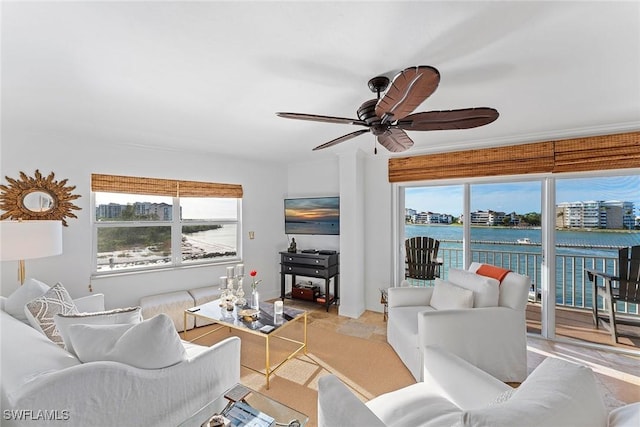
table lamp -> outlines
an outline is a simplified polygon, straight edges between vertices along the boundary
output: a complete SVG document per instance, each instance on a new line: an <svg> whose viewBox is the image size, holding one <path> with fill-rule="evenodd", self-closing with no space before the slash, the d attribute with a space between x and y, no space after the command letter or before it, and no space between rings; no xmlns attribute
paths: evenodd
<svg viewBox="0 0 640 427"><path fill-rule="evenodd" d="M5 261L19 260L18 278L21 285L25 282L25 260L58 255L62 253L62 222L51 220L26 220L24 221L0 221L0 260Z"/></svg>

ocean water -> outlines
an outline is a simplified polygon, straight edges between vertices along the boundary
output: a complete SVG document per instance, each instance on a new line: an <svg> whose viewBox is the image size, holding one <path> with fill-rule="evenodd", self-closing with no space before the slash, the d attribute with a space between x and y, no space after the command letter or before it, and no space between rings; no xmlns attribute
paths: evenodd
<svg viewBox="0 0 640 427"><path fill-rule="evenodd" d="M237 225L225 224L221 228L193 233L185 234L187 238L193 245L201 248L209 252L221 251L236 250L237 230Z"/></svg>

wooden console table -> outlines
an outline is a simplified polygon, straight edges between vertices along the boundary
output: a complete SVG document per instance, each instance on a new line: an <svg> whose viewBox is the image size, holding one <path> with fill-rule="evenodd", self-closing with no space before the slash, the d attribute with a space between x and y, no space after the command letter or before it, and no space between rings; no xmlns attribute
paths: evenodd
<svg viewBox="0 0 640 427"><path fill-rule="evenodd" d="M328 312L331 304L339 305L339 253L327 254L294 252L280 252L281 258L281 300L292 296L286 292L286 275L290 275L292 279L292 286L296 285L296 276L299 276L324 279L325 283L324 290L324 300L323 304ZM330 284L332 278L333 280L333 295L330 291Z"/></svg>

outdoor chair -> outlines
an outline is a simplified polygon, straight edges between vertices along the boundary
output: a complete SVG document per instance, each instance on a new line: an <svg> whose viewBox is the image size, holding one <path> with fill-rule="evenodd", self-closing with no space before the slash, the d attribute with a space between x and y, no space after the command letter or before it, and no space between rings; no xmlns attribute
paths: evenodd
<svg viewBox="0 0 640 427"><path fill-rule="evenodd" d="M424 281L430 281L440 277L440 270L443 262L437 258L440 241L429 237L421 236L407 239L405 242L405 279L414 279Z"/></svg>
<svg viewBox="0 0 640 427"><path fill-rule="evenodd" d="M640 246L635 246L628 248L623 248L619 250L618 264L619 271L617 276L600 271L587 269L588 276L593 284L593 317L596 328L599 328L599 318L597 302L597 296L603 297L603 305L608 314L609 320L608 328L615 343L618 343L618 335L616 323L622 323L620 319L616 320L616 314L617 302L623 302L635 304L640 304ZM603 285L598 285L598 277L603 278Z"/></svg>

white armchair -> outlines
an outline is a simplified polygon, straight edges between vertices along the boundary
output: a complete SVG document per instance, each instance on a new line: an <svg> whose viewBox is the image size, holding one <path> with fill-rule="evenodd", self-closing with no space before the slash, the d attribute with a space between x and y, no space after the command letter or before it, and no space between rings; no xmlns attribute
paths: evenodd
<svg viewBox="0 0 640 427"><path fill-rule="evenodd" d="M436 280L436 287L411 287L389 288L388 293L388 309L387 340L418 382L423 380L423 355L421 348L436 344L502 381L509 382L522 382L527 376L525 311L531 279L526 276L510 272L500 281L475 274L481 264L473 262L468 271L450 269L447 285L452 289L466 288L467 294L454 296L458 301L450 303L451 296L443 296L442 281ZM472 304L467 299L469 293L473 293ZM451 308L461 306L472 308ZM434 291L438 294L434 299ZM437 298L438 304L433 300Z"/></svg>

